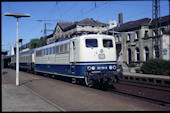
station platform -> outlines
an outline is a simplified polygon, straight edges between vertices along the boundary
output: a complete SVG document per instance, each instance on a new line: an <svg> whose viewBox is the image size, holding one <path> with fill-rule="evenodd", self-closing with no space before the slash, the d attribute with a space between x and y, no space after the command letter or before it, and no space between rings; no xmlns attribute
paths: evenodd
<svg viewBox="0 0 170 113"><path fill-rule="evenodd" d="M2 94L2 111L4 112L8 112L29 111L33 112L36 111L62 111L45 101L38 96L34 94L25 88L21 85L20 86L16 86L16 84L12 82L8 79L5 78L6 74L5 72L1 75L2 77L2 84L1 88Z"/></svg>
<svg viewBox="0 0 170 113"><path fill-rule="evenodd" d="M170 87L170 76L158 75L145 74L137 73L123 72L123 80L128 80L133 81L146 83L159 85L166 86Z"/></svg>

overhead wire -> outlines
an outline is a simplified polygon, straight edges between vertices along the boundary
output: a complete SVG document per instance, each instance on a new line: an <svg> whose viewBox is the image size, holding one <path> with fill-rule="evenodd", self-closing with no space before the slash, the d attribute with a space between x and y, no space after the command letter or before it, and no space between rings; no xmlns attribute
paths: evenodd
<svg viewBox="0 0 170 113"><path fill-rule="evenodd" d="M135 17L139 15L141 15L152 11L152 9L139 13L136 14L125 18L122 20L126 20L130 18ZM164 6L167 6L167 4L160 7L165 8Z"/></svg>
<svg viewBox="0 0 170 113"><path fill-rule="evenodd" d="M109 3L110 2L107 2L103 4L95 7L93 7L88 10L86 10L86 12L79 14L81 15L77 15L75 16L79 18L76 19L81 18L88 14L89 13L93 12L93 11L102 6ZM73 19L72 17L74 16L69 17Z"/></svg>
<svg viewBox="0 0 170 113"><path fill-rule="evenodd" d="M77 4L77 2L75 2L70 8L63 13L64 14L60 16L62 17L75 8ZM63 19L64 20L66 17L63 18Z"/></svg>

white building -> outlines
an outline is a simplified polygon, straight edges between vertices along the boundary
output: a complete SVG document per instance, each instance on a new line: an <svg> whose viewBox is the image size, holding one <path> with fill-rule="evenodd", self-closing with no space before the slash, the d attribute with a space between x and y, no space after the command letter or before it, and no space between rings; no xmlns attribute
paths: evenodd
<svg viewBox="0 0 170 113"><path fill-rule="evenodd" d="M87 33L101 33L107 31L109 29L109 25L105 23L102 23L97 20L96 21L92 19L94 18L89 19L87 18L85 19L77 22L71 23L57 23L57 24L53 33L53 37L48 38L46 42L48 44L52 41L56 39L66 38L69 37L73 37L71 36L76 35L81 32L82 34L82 32Z"/></svg>
<svg viewBox="0 0 170 113"><path fill-rule="evenodd" d="M116 20L111 20L107 22L105 22L109 25L109 29L111 29L117 26L117 24Z"/></svg>

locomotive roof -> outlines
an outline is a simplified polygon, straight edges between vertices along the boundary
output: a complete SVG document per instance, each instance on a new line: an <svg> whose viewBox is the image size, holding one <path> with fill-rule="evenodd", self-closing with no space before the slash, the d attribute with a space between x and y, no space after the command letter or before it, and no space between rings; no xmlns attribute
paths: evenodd
<svg viewBox="0 0 170 113"><path fill-rule="evenodd" d="M34 53L34 49L36 48L32 49L31 49L28 51L20 53L19 56L27 55L30 54Z"/></svg>
<svg viewBox="0 0 170 113"><path fill-rule="evenodd" d="M83 34L85 35L81 35L74 37L68 38L66 38L56 39L54 42L44 46L38 47L40 48L35 48L35 50L39 50L45 47L51 47L57 44L61 45L69 42L69 40L73 39L74 38L74 39L84 36L99 36L97 35L104 36L113 37L113 36L102 34Z"/></svg>

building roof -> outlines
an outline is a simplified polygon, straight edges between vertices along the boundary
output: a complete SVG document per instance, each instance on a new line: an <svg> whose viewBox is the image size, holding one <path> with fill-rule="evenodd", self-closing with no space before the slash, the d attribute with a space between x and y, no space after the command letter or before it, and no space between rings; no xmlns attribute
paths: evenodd
<svg viewBox="0 0 170 113"><path fill-rule="evenodd" d="M141 19L134 21L127 22L122 24L118 24L114 29L115 32L116 31L123 31L138 27L142 25L148 25L149 26L154 24L155 20L154 18L153 20L149 18L144 18L142 19ZM169 22L170 22L169 19L170 21L170 15L165 16L161 17L158 19L160 23ZM111 31L113 30L113 29L108 30Z"/></svg>
<svg viewBox="0 0 170 113"><path fill-rule="evenodd" d="M114 31L122 31L133 28L138 27L142 25L149 25L149 24L151 21L151 19L147 18L142 18L144 19L135 20L137 21L132 21L121 24L117 25L114 29ZM112 30L113 30L113 29L112 28Z"/></svg>
<svg viewBox="0 0 170 113"><path fill-rule="evenodd" d="M92 26L104 26L105 27L109 24L102 23L98 21L96 21L92 19L87 18L85 19L84 19L80 21L72 23L60 23L62 22L57 23L58 27L59 25L60 27L63 31L66 31L74 28L78 25L87 26L85 25ZM56 31L56 28L55 29Z"/></svg>
<svg viewBox="0 0 170 113"><path fill-rule="evenodd" d="M169 22L170 22L170 15L165 16L161 17L158 19L160 23ZM155 19L153 19L153 22L152 20L151 25L155 23Z"/></svg>
<svg viewBox="0 0 170 113"><path fill-rule="evenodd" d="M50 35L46 36L46 39L53 37L53 34L48 34Z"/></svg>
<svg viewBox="0 0 170 113"><path fill-rule="evenodd" d="M72 25L74 23L59 23L61 22L57 23L61 28L63 30Z"/></svg>
<svg viewBox="0 0 170 113"><path fill-rule="evenodd" d="M100 21L96 21L92 19L87 18L85 19L80 21L75 24L80 25L84 25L97 26L107 26L107 24L99 22Z"/></svg>

